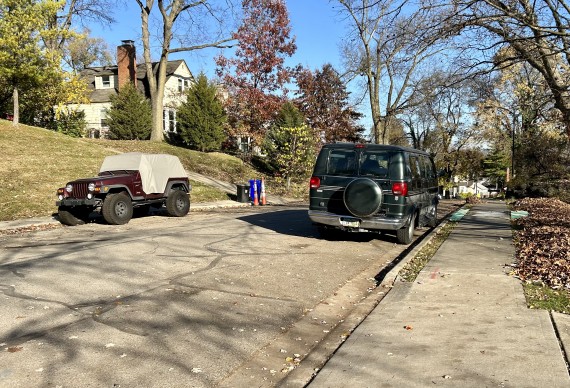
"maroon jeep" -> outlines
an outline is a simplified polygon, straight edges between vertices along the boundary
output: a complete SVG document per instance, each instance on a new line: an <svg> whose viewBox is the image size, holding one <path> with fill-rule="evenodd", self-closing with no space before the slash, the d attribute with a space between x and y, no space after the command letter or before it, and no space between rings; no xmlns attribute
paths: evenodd
<svg viewBox="0 0 570 388"><path fill-rule="evenodd" d="M126 153L105 158L99 172L98 176L92 178L80 179L70 182L64 187L57 190L58 200L56 204L60 221L64 224L73 226L85 223L93 211L99 211L108 224L119 225L128 223L135 211L140 214L147 214L151 207L158 208L165 206L169 216L182 217L189 213L190 203L189 193L191 189L187 175L182 165L176 156L160 154Z"/></svg>

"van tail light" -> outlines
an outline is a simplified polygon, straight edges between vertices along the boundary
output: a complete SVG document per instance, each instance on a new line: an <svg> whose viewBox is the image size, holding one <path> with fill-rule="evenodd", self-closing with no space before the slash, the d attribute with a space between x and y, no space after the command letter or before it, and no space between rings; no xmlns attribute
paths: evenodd
<svg viewBox="0 0 570 388"><path fill-rule="evenodd" d="M394 195L401 196L406 196L408 193L408 184L405 182L396 182L392 184L392 192Z"/></svg>
<svg viewBox="0 0 570 388"><path fill-rule="evenodd" d="M318 189L320 186L320 178L313 176L310 179L310 188L313 189Z"/></svg>

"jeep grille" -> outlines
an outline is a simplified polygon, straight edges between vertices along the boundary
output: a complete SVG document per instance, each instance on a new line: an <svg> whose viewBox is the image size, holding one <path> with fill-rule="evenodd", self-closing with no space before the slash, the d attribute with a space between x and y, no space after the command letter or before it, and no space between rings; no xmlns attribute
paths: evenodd
<svg viewBox="0 0 570 388"><path fill-rule="evenodd" d="M73 186L73 191L70 193L70 197L75 198L83 198L87 197L88 191L88 183L74 183Z"/></svg>

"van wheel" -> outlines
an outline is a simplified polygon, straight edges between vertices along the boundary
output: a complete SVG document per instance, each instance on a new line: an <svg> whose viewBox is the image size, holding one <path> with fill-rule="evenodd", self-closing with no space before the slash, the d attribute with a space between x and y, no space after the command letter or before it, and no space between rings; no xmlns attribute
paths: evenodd
<svg viewBox="0 0 570 388"><path fill-rule="evenodd" d="M123 192L118 193L108 194L105 199L102 206L102 213L106 222L112 225L121 225L129 222L133 215L133 208L131 200L129 196Z"/></svg>
<svg viewBox="0 0 570 388"><path fill-rule="evenodd" d="M414 229L415 231L415 225L416 215L415 213L411 216L409 225L397 230L397 239L398 243L407 245L411 243L413 239Z"/></svg>
<svg viewBox="0 0 570 388"><path fill-rule="evenodd" d="M436 205L434 205L433 217L431 218L430 219L428 225L431 227L435 227L437 226L438 216L438 206Z"/></svg>
<svg viewBox="0 0 570 388"><path fill-rule="evenodd" d="M348 184L344 192L344 202L346 207L350 213L358 217L366 217L375 214L380 208L382 201L382 190L373 180L364 178L354 180Z"/></svg>

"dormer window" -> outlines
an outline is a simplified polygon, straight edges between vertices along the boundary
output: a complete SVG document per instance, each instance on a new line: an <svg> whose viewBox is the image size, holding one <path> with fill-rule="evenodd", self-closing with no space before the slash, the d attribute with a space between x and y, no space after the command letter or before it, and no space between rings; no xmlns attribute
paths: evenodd
<svg viewBox="0 0 570 388"><path fill-rule="evenodd" d="M114 87L113 83L113 76L111 75L103 75L96 78L96 89L103 89L112 88Z"/></svg>

